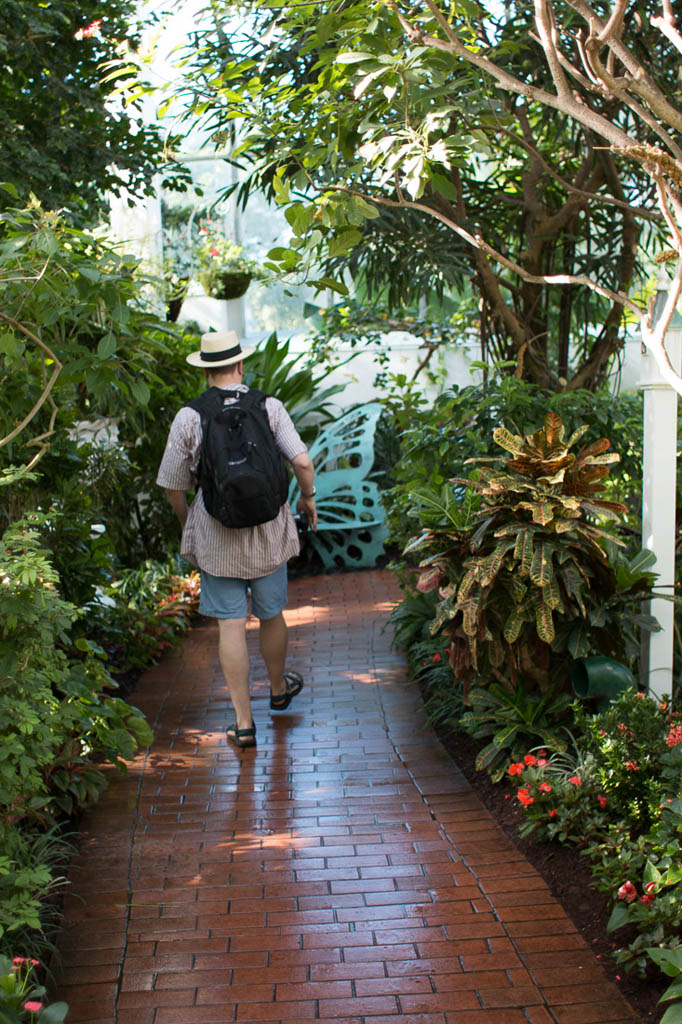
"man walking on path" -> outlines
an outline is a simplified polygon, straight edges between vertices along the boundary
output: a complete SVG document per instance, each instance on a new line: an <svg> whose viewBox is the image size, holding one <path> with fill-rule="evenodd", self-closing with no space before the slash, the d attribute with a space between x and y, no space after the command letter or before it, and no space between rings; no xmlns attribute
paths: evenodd
<svg viewBox="0 0 682 1024"><path fill-rule="evenodd" d="M286 499L274 518L258 525L232 528L225 526L206 511L201 487L189 508L185 492L197 486L202 448L202 415L194 408L185 405L175 416L157 477L182 525L181 555L201 570L200 613L219 620L219 659L237 719L227 730L227 738L239 748L256 744L256 727L251 714L246 625L250 589L253 614L259 619L260 648L271 682L271 710L285 710L304 684L300 674L286 670L287 629L283 614L287 598L287 561L299 552L298 532ZM202 368L209 388L233 392L222 396L224 408L239 401L239 395L250 391L242 382L242 361L256 350L240 345L235 331L204 333L200 350L187 356L189 364ZM276 448L291 465L301 491L296 510L304 513L313 531L317 528L313 463L282 402L268 395L264 404Z"/></svg>

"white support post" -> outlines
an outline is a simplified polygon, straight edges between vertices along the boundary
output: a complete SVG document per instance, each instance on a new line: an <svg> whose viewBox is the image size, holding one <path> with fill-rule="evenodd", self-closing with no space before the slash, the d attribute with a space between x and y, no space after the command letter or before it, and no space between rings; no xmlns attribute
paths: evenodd
<svg viewBox="0 0 682 1024"><path fill-rule="evenodd" d="M672 596L674 592L675 574L677 421L677 393L662 380L653 359L643 347L640 380L640 386L644 394L642 537L642 546L654 552L658 577L655 589L659 594ZM643 662L649 693L658 699L671 695L673 672L674 603L664 596L651 600L650 610L661 626L661 631L645 635L643 642ZM682 343L682 321L677 315L666 336L666 349L673 367L679 374ZM659 292L659 305L664 293Z"/></svg>

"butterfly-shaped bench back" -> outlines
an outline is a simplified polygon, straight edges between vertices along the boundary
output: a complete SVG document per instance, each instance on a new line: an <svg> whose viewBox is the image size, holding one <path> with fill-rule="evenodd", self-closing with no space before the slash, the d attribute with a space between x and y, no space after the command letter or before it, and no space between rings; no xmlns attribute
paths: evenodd
<svg viewBox="0 0 682 1024"><path fill-rule="evenodd" d="M380 403L369 403L346 413L333 423L322 430L308 450L315 466L316 501L319 519L317 534L310 534L311 541L327 569L340 566L372 567L384 549L383 542L388 535L377 484L369 478L374 462L374 440L377 422L382 410ZM290 489L289 499L293 507L300 492L295 478Z"/></svg>

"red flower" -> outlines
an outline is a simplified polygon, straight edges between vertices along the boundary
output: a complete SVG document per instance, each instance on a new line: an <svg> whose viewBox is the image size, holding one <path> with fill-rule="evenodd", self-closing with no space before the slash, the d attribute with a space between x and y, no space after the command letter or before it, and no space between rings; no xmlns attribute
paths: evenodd
<svg viewBox="0 0 682 1024"><path fill-rule="evenodd" d="M673 747L682 742L682 726L678 725L673 725L670 729L665 741L668 747Z"/></svg>
<svg viewBox="0 0 682 1024"><path fill-rule="evenodd" d="M556 809L552 809L548 811L548 816L549 818L553 818L558 813Z"/></svg>
<svg viewBox="0 0 682 1024"><path fill-rule="evenodd" d="M537 757L532 754L527 754L524 758L524 764L527 766L534 766L537 762Z"/></svg>
<svg viewBox="0 0 682 1024"><path fill-rule="evenodd" d="M655 894L655 888L656 884L653 880L644 886L644 890L647 895L652 896Z"/></svg>
<svg viewBox="0 0 682 1024"><path fill-rule="evenodd" d="M625 768L629 771L638 771L639 767L638 762L630 760L625 762Z"/></svg>
<svg viewBox="0 0 682 1024"><path fill-rule="evenodd" d="M552 787L548 782L543 781L539 786L539 791L543 793L549 793L552 791Z"/></svg>
<svg viewBox="0 0 682 1024"><path fill-rule="evenodd" d="M102 19L97 19L92 22L83 28L78 30L74 34L74 38L78 40L86 39L99 34L102 24Z"/></svg>
<svg viewBox="0 0 682 1024"><path fill-rule="evenodd" d="M621 885L617 892L617 899L626 901L629 904L633 902L637 897L637 888L628 880Z"/></svg>
<svg viewBox="0 0 682 1024"><path fill-rule="evenodd" d="M652 895L645 894L640 897L640 902L647 906L653 903L655 897Z"/></svg>
<svg viewBox="0 0 682 1024"><path fill-rule="evenodd" d="M210 251L210 255L215 256L221 255L219 251L216 247L212 247L209 251Z"/></svg>
<svg viewBox="0 0 682 1024"><path fill-rule="evenodd" d="M435 664L436 663L440 662L442 659L442 657L440 653L436 652L433 656L432 660Z"/></svg>
<svg viewBox="0 0 682 1024"><path fill-rule="evenodd" d="M577 787L581 787L582 783L581 779L577 776L573 776L568 779L569 783Z"/></svg>
<svg viewBox="0 0 682 1024"><path fill-rule="evenodd" d="M525 766L521 763L512 763L508 769L508 773L510 776L514 776L522 774Z"/></svg>
<svg viewBox="0 0 682 1024"><path fill-rule="evenodd" d="M522 804L525 807L529 806L534 803L534 798L530 794L530 790L526 788L519 788L516 795L518 799Z"/></svg>
<svg viewBox="0 0 682 1024"><path fill-rule="evenodd" d="M31 1013L39 1013L43 1008L43 1003L36 1001L27 1001L24 1005L24 1009Z"/></svg>
<svg viewBox="0 0 682 1024"><path fill-rule="evenodd" d="M597 794L597 800L601 809L605 809L607 805L607 798L601 794Z"/></svg>

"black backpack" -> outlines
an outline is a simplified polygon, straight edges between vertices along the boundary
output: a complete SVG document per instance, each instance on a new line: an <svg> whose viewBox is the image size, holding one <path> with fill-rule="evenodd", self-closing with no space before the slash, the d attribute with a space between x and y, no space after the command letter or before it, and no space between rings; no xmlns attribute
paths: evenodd
<svg viewBox="0 0 682 1024"><path fill-rule="evenodd" d="M208 513L226 527L240 528L258 525L275 519L288 496L289 479L284 458L276 446L265 404L266 394L259 390L231 391L212 387L187 405L201 414L202 446L197 481L201 488L204 504Z"/></svg>

